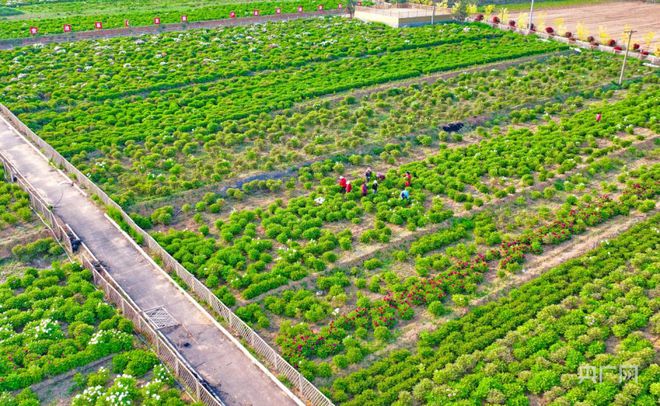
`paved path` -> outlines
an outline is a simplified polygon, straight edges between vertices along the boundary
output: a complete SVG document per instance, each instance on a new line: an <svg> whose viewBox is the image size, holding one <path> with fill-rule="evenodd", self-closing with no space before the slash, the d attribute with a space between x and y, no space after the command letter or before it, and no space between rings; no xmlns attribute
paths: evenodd
<svg viewBox="0 0 660 406"><path fill-rule="evenodd" d="M72 228L101 262L108 268L111 275L143 311L162 306L181 324L162 331L180 351L187 360L221 395L222 400L228 405L255 406L292 405L296 403L288 390L281 384L272 379L244 350L238 347L212 318L191 297L186 294L148 260L123 233L116 228L104 215L102 211L93 203L61 172L50 166L46 158L24 138L17 133L4 119L0 117L0 149L21 173L53 208L54 212Z"/></svg>

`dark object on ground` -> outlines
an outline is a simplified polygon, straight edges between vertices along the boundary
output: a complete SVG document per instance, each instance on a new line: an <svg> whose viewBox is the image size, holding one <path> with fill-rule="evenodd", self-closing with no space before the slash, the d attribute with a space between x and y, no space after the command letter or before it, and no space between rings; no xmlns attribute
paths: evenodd
<svg viewBox="0 0 660 406"><path fill-rule="evenodd" d="M446 132L456 132L461 130L464 126L465 125L461 122L456 122L458 123L451 123L447 125L445 125L441 128Z"/></svg>

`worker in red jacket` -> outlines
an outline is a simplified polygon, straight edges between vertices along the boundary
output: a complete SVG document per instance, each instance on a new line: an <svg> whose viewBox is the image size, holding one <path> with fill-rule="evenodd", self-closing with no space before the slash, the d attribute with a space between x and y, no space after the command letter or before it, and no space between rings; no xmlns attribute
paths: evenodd
<svg viewBox="0 0 660 406"><path fill-rule="evenodd" d="M350 193L352 190L352 185L350 181L347 181L346 185L345 190L346 193Z"/></svg>
<svg viewBox="0 0 660 406"><path fill-rule="evenodd" d="M406 171L404 177L405 175L405 187L410 187L411 185L412 176L410 172L408 171Z"/></svg>
<svg viewBox="0 0 660 406"><path fill-rule="evenodd" d="M342 190L341 192L344 193L346 192L347 181L345 177L341 176L340 175L338 183Z"/></svg>

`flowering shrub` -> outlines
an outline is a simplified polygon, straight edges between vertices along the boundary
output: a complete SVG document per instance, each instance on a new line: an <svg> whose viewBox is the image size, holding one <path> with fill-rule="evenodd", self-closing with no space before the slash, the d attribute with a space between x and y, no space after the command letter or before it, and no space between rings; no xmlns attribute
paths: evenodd
<svg viewBox="0 0 660 406"><path fill-rule="evenodd" d="M551 35L555 34L553 33L555 32L553 27L546 27L545 29L546 33L547 33Z"/></svg>
<svg viewBox="0 0 660 406"><path fill-rule="evenodd" d="M616 46L617 43L616 40L612 39L610 39L607 44L608 46L612 47Z"/></svg>
<svg viewBox="0 0 660 406"><path fill-rule="evenodd" d="M140 383L135 376L128 374L122 374L117 376L111 381L104 385L87 386L82 393L75 395L71 401L72 406L85 406L93 404L126 405L132 405L136 404L157 406L165 404L173 406L182 406L186 404L181 398L181 393L177 390L172 389L174 382L172 378L162 365L158 365L153 368L153 377L145 383Z"/></svg>
<svg viewBox="0 0 660 406"><path fill-rule="evenodd" d="M499 24L500 22L500 18L497 16L493 16L491 21L496 24Z"/></svg>
<svg viewBox="0 0 660 406"><path fill-rule="evenodd" d="M475 17L475 21L483 21L484 17L484 15L482 14L477 14Z"/></svg>

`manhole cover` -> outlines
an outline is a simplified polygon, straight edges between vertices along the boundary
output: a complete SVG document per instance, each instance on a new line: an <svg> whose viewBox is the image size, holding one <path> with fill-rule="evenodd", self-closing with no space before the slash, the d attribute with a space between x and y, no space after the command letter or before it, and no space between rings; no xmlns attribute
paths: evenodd
<svg viewBox="0 0 660 406"><path fill-rule="evenodd" d="M165 308L161 307L158 307L145 311L145 313L158 329L162 329L168 327L172 327L180 324L169 314Z"/></svg>

